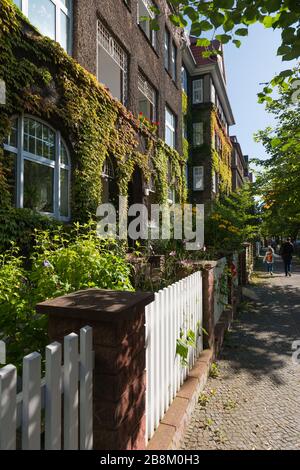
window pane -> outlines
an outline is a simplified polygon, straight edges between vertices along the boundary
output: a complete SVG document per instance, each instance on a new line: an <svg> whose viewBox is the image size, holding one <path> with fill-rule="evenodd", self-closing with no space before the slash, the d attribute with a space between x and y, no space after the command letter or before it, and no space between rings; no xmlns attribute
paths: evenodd
<svg viewBox="0 0 300 470"><path fill-rule="evenodd" d="M170 34L168 30L165 30L165 58L164 56L165 67L168 71L169 69L170 53L169 48L170 50Z"/></svg>
<svg viewBox="0 0 300 470"><path fill-rule="evenodd" d="M43 124L38 121L28 118L24 118L24 151L35 155L53 160L55 160L55 133L49 128Z"/></svg>
<svg viewBox="0 0 300 470"><path fill-rule="evenodd" d="M69 163L68 154L65 146L62 142L61 145L61 156L60 154L61 160L61 164L68 165L69 165Z"/></svg>
<svg viewBox="0 0 300 470"><path fill-rule="evenodd" d="M60 184L61 184L60 205L60 215L64 217L68 217L69 215L69 171L64 169L61 169L61 179Z"/></svg>
<svg viewBox="0 0 300 470"><path fill-rule="evenodd" d="M17 148L18 142L18 119L14 119L12 123L11 129L11 133L10 134L5 141L4 144L8 145L12 147Z"/></svg>
<svg viewBox="0 0 300 470"><path fill-rule="evenodd" d="M17 154L4 150L5 166L5 174L9 190L11 194L11 202L14 207L16 204L16 182L17 160Z"/></svg>
<svg viewBox="0 0 300 470"><path fill-rule="evenodd" d="M51 39L55 39L56 33L55 24L56 12L56 8L51 0L28 0L28 16L33 25L38 28L41 33L51 38Z"/></svg>
<svg viewBox="0 0 300 470"><path fill-rule="evenodd" d="M69 28L69 19L67 15L61 11L60 12L61 29L60 36L60 43L64 50L67 51L69 50L68 38Z"/></svg>
<svg viewBox="0 0 300 470"><path fill-rule="evenodd" d="M53 168L43 165L25 160L24 165L24 208L29 208L37 211L50 213L54 213L53 202L53 184L54 172Z"/></svg>
<svg viewBox="0 0 300 470"><path fill-rule="evenodd" d="M14 0L14 3L19 7L17 8L21 9L21 0Z"/></svg>
<svg viewBox="0 0 300 470"><path fill-rule="evenodd" d="M199 103L203 102L203 80L201 79L197 80L194 80L193 83L193 103Z"/></svg>
<svg viewBox="0 0 300 470"><path fill-rule="evenodd" d="M204 173L204 169L203 166L198 166L200 167L194 167L193 170L193 189L196 191L200 191L204 189L204 181L203 177Z"/></svg>

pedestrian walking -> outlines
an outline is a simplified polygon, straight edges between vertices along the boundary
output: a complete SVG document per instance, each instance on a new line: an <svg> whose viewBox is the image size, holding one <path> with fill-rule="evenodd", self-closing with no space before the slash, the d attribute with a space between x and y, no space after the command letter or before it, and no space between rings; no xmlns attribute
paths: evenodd
<svg viewBox="0 0 300 470"><path fill-rule="evenodd" d="M266 253L263 261L266 263L267 267L267 271L271 276L273 275L274 257L274 249L270 246L269 246Z"/></svg>
<svg viewBox="0 0 300 470"><path fill-rule="evenodd" d="M282 245L280 251L284 264L285 276L291 276L291 271L292 259L294 251L294 246L292 242L290 236Z"/></svg>

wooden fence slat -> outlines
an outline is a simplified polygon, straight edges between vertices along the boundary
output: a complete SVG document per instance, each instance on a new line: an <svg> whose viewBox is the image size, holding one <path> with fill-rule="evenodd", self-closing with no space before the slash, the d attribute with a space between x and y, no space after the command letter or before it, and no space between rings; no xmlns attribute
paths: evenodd
<svg viewBox="0 0 300 470"><path fill-rule="evenodd" d="M0 450L16 450L16 397L17 375L16 368L12 365L8 365L0 370Z"/></svg>
<svg viewBox="0 0 300 470"><path fill-rule="evenodd" d="M155 371L148 371L155 374L155 398L156 402L155 415L155 430L158 427L160 419L160 401L161 399L160 380L161 365L160 360L160 344L161 346L160 339L161 320L160 311L160 294L155 292L155 346L154 344L155 352Z"/></svg>
<svg viewBox="0 0 300 470"><path fill-rule="evenodd" d="M80 450L93 450L93 366L92 347L93 341L92 328L87 326L80 330Z"/></svg>
<svg viewBox="0 0 300 470"><path fill-rule="evenodd" d="M78 363L79 359L78 346L78 335L72 333L64 338L64 374L63 379L64 401L64 450L78 450L78 429L79 425L78 406L78 392L79 370Z"/></svg>
<svg viewBox="0 0 300 470"><path fill-rule="evenodd" d="M61 450L61 374L61 360L62 356L61 345L60 343L54 343L46 347L46 375L45 398L45 450Z"/></svg>
<svg viewBox="0 0 300 470"><path fill-rule="evenodd" d="M22 399L22 450L40 450L41 446L41 355L35 352L35 353L30 354L23 358L23 376Z"/></svg>

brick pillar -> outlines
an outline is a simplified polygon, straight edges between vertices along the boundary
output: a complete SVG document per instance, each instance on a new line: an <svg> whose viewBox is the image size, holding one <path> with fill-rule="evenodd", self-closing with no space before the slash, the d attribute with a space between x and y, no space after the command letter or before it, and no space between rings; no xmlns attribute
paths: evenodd
<svg viewBox="0 0 300 470"><path fill-rule="evenodd" d="M215 326L214 321L214 269L212 265L206 264L203 268L202 274L203 284L203 327L209 335L204 334L203 339L204 344L204 348L214 348L214 330Z"/></svg>
<svg viewBox="0 0 300 470"><path fill-rule="evenodd" d="M145 306L154 300L154 294L108 291L97 289L90 289L81 291L37 305L37 312L49 315L48 333L51 341L62 341L64 336L72 332L78 333L81 327L88 325L93 328L93 345L95 353L94 388L94 449L101 450L142 450L145 446L145 315Z"/></svg>

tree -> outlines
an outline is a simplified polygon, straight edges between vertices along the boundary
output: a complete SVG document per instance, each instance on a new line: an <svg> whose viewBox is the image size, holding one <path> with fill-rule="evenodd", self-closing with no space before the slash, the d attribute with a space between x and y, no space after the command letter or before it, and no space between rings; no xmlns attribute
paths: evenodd
<svg viewBox="0 0 300 470"><path fill-rule="evenodd" d="M227 196L223 196L220 200L216 202L212 212L206 220L205 229L205 242L208 247L214 247L215 249L223 252L235 250L239 250L244 242L253 240L257 238L259 230L258 225L259 222L257 206L253 195L252 185L246 183L243 187Z"/></svg>
<svg viewBox="0 0 300 470"><path fill-rule="evenodd" d="M282 90L280 98L272 103L267 108L269 112L275 114L277 123L274 129L268 128L257 133L256 140L262 142L269 156L268 160L255 162L261 166L262 172L258 175L256 183L256 191L261 199L261 206L263 222L262 229L265 235L271 235L275 236L286 235L290 235L296 238L300 230L300 106L299 102L294 104L292 98L293 90L291 87L288 91Z"/></svg>
<svg viewBox="0 0 300 470"><path fill-rule="evenodd" d="M251 25L259 22L266 28L281 30L281 41L277 53L285 61L290 61L299 58L300 54L300 0L168 0L174 9L169 18L176 26L186 28L191 21L191 34L199 38L198 45L203 46L209 46L211 40L215 38L223 44L233 42L237 47L241 47L241 39L248 35L248 30ZM295 82L299 75L297 69L287 69L272 79L259 95L260 101L271 102L272 87ZM152 20L154 29L159 26ZM211 51L207 50L204 54L211 55ZM211 34L210 40L207 39L207 33ZM216 54L220 51L212 51ZM156 13L160 11L155 8Z"/></svg>

